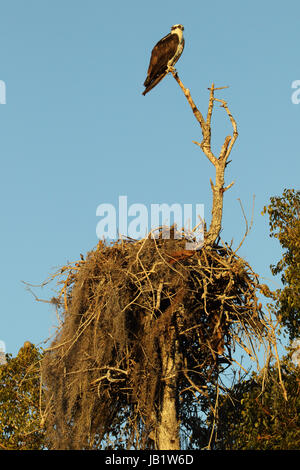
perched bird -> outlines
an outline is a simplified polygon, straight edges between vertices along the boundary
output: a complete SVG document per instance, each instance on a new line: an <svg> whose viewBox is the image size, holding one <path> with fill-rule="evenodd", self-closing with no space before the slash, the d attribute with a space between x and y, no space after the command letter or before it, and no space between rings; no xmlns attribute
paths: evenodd
<svg viewBox="0 0 300 470"><path fill-rule="evenodd" d="M183 36L184 27L180 24L172 25L171 31L168 35L162 38L154 47L152 51L151 57L146 79L144 83L145 89L142 94L145 95L163 79L170 71L180 57L183 51L185 42Z"/></svg>

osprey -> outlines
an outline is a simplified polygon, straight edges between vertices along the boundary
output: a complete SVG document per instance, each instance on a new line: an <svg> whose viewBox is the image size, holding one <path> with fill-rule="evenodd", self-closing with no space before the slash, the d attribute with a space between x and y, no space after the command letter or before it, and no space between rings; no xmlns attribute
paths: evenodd
<svg viewBox="0 0 300 470"><path fill-rule="evenodd" d="M146 79L144 83L145 89L142 95L145 95L163 79L167 75L178 60L183 52L184 44L183 32L184 28L180 23L171 27L171 31L168 35L162 38L154 47L152 51L151 57Z"/></svg>

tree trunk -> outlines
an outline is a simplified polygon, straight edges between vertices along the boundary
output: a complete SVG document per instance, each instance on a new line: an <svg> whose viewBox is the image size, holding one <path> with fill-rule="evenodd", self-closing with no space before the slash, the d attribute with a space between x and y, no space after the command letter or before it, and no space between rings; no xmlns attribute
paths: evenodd
<svg viewBox="0 0 300 470"><path fill-rule="evenodd" d="M178 369L180 361L180 357L177 345L177 341L174 341L175 331L172 335L172 340L166 341L163 337L161 340L161 351L162 369L164 381L161 400L161 404L159 412L156 433L156 445L158 450L180 450L178 407L178 389L177 385Z"/></svg>

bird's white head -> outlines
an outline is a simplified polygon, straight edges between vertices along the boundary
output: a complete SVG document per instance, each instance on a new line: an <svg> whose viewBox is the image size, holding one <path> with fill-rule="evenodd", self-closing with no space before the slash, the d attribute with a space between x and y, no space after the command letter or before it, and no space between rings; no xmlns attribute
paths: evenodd
<svg viewBox="0 0 300 470"><path fill-rule="evenodd" d="M184 26L180 24L175 24L177 25L173 25L171 28L172 33L173 31L178 29L182 31L184 30Z"/></svg>
<svg viewBox="0 0 300 470"><path fill-rule="evenodd" d="M176 24L171 27L171 34L177 34L179 37L181 42L183 34L184 26L180 24Z"/></svg>

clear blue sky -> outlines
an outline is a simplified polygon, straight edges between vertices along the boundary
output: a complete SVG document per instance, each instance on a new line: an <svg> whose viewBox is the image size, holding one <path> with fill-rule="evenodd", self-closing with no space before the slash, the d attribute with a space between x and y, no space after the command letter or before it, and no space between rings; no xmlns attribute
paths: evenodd
<svg viewBox="0 0 300 470"><path fill-rule="evenodd" d="M0 105L1 211L1 278L0 287L1 309L0 340L5 341L7 351L15 354L26 339L37 344L53 333L56 322L55 310L48 304L36 302L21 281L39 285L58 267L75 260L96 246L96 208L101 202L116 204L119 195L128 195L128 203L204 203L207 217L210 211L211 197L209 178L214 178L214 169L192 140L201 140L200 130L182 93L170 75L144 98L141 94L152 47L177 22L185 26L186 47L177 67L180 76L202 111L206 111L209 85L231 87L218 93L228 104L238 123L239 135L226 176L227 184L235 179L235 186L225 194L223 239L238 245L244 233L244 219L237 199L241 198L247 216L251 218L252 198L256 195L254 225L240 252L266 281L271 278L269 265L280 257L280 247L268 235L268 219L259 214L271 195L280 195L284 188L299 188L299 143L300 105L291 104L292 82L300 78L298 43L300 8L299 1L271 2L230 0L209 2L168 0L145 2L139 0L106 2L99 0L12 0L0 4L0 79L6 83L6 104ZM213 140L218 150L231 128L224 111L218 108L215 113ZM34 289L37 296L48 299L54 292L46 289Z"/></svg>

